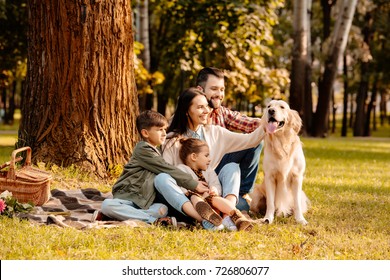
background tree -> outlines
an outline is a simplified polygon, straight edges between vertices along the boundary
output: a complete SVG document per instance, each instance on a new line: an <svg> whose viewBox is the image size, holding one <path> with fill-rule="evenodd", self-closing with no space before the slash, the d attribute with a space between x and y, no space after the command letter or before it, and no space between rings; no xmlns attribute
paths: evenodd
<svg viewBox="0 0 390 280"><path fill-rule="evenodd" d="M2 0L0 3L0 24L1 28L0 37L0 120L7 124L13 123L15 110L20 104L21 94L26 73L27 55L27 0Z"/></svg>
<svg viewBox="0 0 390 280"><path fill-rule="evenodd" d="M135 88L133 55L133 41L131 7L128 1L66 1L60 2L47 0L43 1L30 0L29 5L29 45L27 85L22 107L22 117L19 133L18 146L32 146L35 161L45 161L64 166L75 165L104 177L112 166L123 163L128 159L136 140L135 118L138 112L138 101Z"/></svg>
<svg viewBox="0 0 390 280"><path fill-rule="evenodd" d="M328 123L329 104L332 93L335 80L340 59L344 52L346 45L349 32L352 22L356 7L357 0L343 0L339 2L339 11L329 46L330 47L326 50L327 56L325 63L325 69L318 86L319 92L318 100L312 128L312 135L318 137L322 137L328 134L328 128L327 121Z"/></svg>
<svg viewBox="0 0 390 280"><path fill-rule="evenodd" d="M311 0L294 0L293 37L294 45L292 55L291 78L289 102L291 107L292 108L299 112L304 124L303 127L303 133L306 134L306 129L311 126L312 113L311 70L311 47L310 26L311 4Z"/></svg>

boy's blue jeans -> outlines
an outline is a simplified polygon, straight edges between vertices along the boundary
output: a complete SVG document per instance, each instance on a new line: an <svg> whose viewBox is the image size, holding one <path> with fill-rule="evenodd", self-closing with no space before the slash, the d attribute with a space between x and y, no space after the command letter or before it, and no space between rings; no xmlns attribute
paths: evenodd
<svg viewBox="0 0 390 280"><path fill-rule="evenodd" d="M159 173L155 178L154 183L157 190L166 200L173 208L182 213L185 214L182 209L184 203L189 202L189 200L177 184L175 179L168 174L164 173ZM221 170L218 175L218 177L222 186L222 197L232 194L238 198L239 191L240 185L240 172L239 165L235 163L231 163L225 165Z"/></svg>
<svg viewBox="0 0 390 280"><path fill-rule="evenodd" d="M156 220L163 217L167 216L168 210L167 206L163 204L158 203L154 203L147 209L142 209L136 206L132 201L121 199L114 198L112 199L106 199L102 202L101 211L104 215L116 220L120 220L121 221L131 219L135 219L143 221L147 223L152 224Z"/></svg>

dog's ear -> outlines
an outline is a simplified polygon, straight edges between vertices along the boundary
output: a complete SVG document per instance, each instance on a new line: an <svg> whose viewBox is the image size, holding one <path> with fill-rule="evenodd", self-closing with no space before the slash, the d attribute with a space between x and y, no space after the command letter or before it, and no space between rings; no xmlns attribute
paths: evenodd
<svg viewBox="0 0 390 280"><path fill-rule="evenodd" d="M291 124L292 127L294 131L295 131L298 135L302 127L302 120L299 114L296 110L290 110L289 115L290 120Z"/></svg>

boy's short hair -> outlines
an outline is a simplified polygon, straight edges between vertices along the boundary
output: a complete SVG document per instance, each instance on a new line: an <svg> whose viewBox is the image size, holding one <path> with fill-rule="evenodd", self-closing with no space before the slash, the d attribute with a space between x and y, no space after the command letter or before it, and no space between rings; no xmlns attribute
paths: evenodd
<svg viewBox="0 0 390 280"><path fill-rule="evenodd" d="M149 110L145 110L147 111L144 111L137 117L136 122L136 126L139 133L141 136L141 130L144 129L148 130L152 127L161 127L168 126L168 122L166 118L161 114L155 111Z"/></svg>
<svg viewBox="0 0 390 280"><path fill-rule="evenodd" d="M209 76L211 75L221 79L224 79L224 71L220 69L213 67L206 67L199 71L199 72L197 76L196 83L197 87L198 86L204 87L207 81Z"/></svg>

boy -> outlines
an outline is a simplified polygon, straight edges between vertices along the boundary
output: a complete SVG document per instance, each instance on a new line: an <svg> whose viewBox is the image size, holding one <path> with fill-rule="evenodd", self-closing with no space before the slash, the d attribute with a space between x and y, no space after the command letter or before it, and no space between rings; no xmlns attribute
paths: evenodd
<svg viewBox="0 0 390 280"><path fill-rule="evenodd" d="M175 225L177 220L173 217L167 217L168 211L167 206L156 201L156 192L154 186L154 180L156 175L160 173L166 173L170 175L182 186L190 190L206 191L207 187L201 182L195 181L192 177L166 162L162 157L158 147L163 144L166 138L166 128L168 124L166 118L158 112L148 110L143 112L137 117L136 122L137 129L142 139L136 146L129 162L124 166L124 170L112 189L113 199L107 199L103 201L101 211L104 215L117 220L137 219L152 224Z"/></svg>

